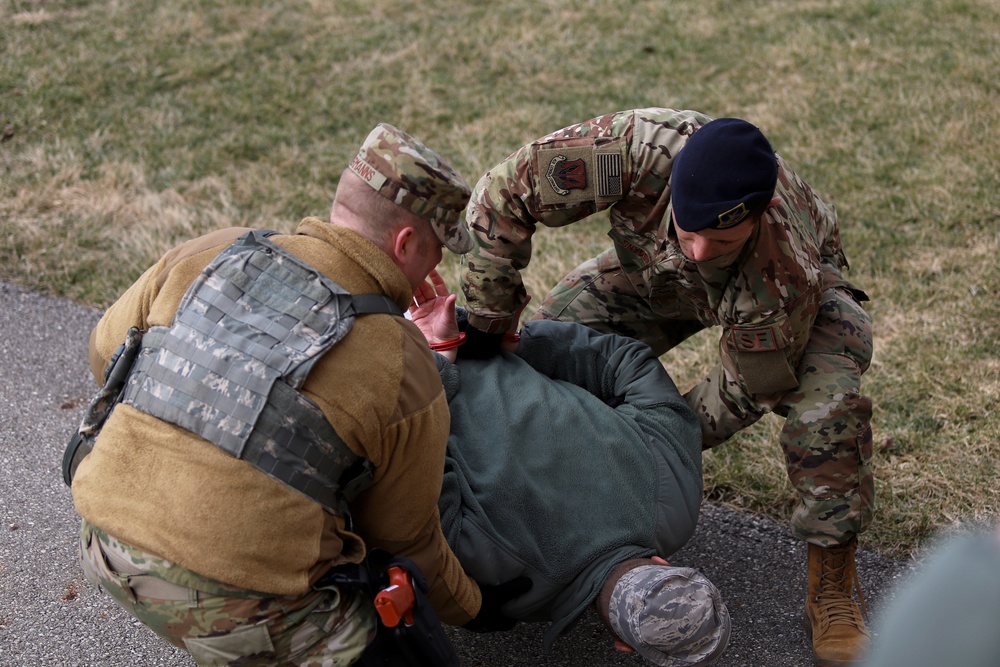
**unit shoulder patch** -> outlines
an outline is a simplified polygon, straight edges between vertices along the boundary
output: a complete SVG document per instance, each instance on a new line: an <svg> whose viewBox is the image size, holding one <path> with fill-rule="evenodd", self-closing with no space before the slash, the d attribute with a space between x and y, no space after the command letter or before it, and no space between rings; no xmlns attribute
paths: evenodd
<svg viewBox="0 0 1000 667"><path fill-rule="evenodd" d="M598 147L591 145L538 149L535 156L540 203L544 206L560 205L564 206L589 201L600 203L617 201L623 194L623 160L618 143Z"/></svg>

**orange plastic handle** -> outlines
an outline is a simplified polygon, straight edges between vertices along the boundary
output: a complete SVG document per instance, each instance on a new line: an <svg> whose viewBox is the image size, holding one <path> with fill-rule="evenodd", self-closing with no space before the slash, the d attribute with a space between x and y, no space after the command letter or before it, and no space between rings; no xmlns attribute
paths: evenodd
<svg viewBox="0 0 1000 667"><path fill-rule="evenodd" d="M377 594L374 602L376 610L386 627L396 627L401 621L405 621L407 625L412 625L415 600L415 596L409 574L401 567L391 567L389 571L390 585Z"/></svg>

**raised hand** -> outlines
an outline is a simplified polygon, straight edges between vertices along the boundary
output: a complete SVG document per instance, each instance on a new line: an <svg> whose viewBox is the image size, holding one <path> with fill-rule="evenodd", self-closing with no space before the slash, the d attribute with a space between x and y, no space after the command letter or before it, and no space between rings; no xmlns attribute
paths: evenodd
<svg viewBox="0 0 1000 667"><path fill-rule="evenodd" d="M431 345L452 341L459 338L459 330L455 314L455 306L457 295L450 293L443 279L436 269L430 272L428 279L423 282L414 293L413 302L409 308L410 317Z"/></svg>

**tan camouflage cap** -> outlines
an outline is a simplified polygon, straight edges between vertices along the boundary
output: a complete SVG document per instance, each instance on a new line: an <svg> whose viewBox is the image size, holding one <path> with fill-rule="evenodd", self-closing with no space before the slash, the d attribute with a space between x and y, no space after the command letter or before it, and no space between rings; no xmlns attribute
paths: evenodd
<svg viewBox="0 0 1000 667"><path fill-rule="evenodd" d="M358 154L349 165L349 169L379 193L397 204L430 222L438 238L451 251L460 254L468 252L474 244L462 215L472 192L468 184L442 157L406 133L386 123L380 123L369 133Z"/></svg>
<svg viewBox="0 0 1000 667"><path fill-rule="evenodd" d="M631 569L617 581L608 607L611 626L621 639L647 660L662 667L689 667L709 664L723 653L728 645L731 625L730 616L718 590L705 576L691 568L656 565L646 565Z"/></svg>

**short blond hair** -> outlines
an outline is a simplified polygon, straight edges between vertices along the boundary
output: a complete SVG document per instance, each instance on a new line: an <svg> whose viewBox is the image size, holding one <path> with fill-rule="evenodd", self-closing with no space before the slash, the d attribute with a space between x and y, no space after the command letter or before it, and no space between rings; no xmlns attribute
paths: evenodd
<svg viewBox="0 0 1000 667"><path fill-rule="evenodd" d="M407 209L394 203L371 188L349 170L345 169L341 175L334 201L354 213L360 227L355 230L380 247L388 251L395 236L401 228L409 226L417 230L422 248L427 242L440 243L429 222L423 218Z"/></svg>

